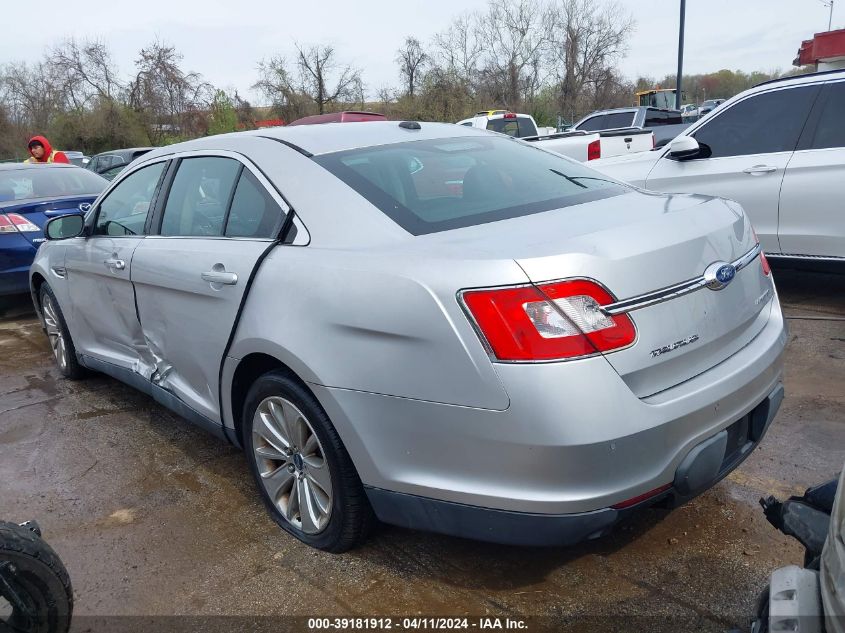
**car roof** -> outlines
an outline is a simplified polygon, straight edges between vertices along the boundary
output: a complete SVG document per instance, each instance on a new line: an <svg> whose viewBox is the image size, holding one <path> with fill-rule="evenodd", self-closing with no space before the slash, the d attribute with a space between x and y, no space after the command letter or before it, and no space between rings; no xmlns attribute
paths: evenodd
<svg viewBox="0 0 845 633"><path fill-rule="evenodd" d="M820 71L816 72L777 78L760 83L749 89L754 90L760 87L783 83L801 84L802 83L812 83L816 81L824 81L841 78L845 78L845 70L841 69L833 69L835 70Z"/></svg>
<svg viewBox="0 0 845 633"><path fill-rule="evenodd" d="M278 127L205 137L157 149L144 156L144 160L179 151L210 149L216 147L233 147L239 140L254 137L271 139L291 147L307 156L325 154L347 150L412 141L466 137L490 134L484 130L447 123L437 123L419 122L419 130L402 127L398 121L372 121L364 122L329 123L318 125L305 125L289 127Z"/></svg>

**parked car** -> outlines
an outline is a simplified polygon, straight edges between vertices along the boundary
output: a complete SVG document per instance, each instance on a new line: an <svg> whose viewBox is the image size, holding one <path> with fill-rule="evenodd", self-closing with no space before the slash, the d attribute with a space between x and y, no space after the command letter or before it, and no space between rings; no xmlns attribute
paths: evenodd
<svg viewBox="0 0 845 633"><path fill-rule="evenodd" d="M651 190L669 192L693 192L738 200L750 217L767 254L774 257L801 259L826 259L845 262L845 216L841 211L845 195L845 70L781 79L759 85L732 98L707 117L695 123L664 150L627 158L596 161L594 167L611 176Z"/></svg>
<svg viewBox="0 0 845 633"><path fill-rule="evenodd" d="M64 151L65 156L66 156L71 164L80 167L85 167L89 161L91 159L82 152L78 151Z"/></svg>
<svg viewBox="0 0 845 633"><path fill-rule="evenodd" d="M48 218L73 212L77 213L87 208L108 183L99 176L73 166L58 164L35 165L22 163L0 164L0 296L29 292L28 272L39 244L44 241L42 229Z"/></svg>
<svg viewBox="0 0 845 633"><path fill-rule="evenodd" d="M308 125L341 122L362 122L383 121L387 120L386 116L382 114L370 112L348 111L339 112L308 116L293 121L287 126Z"/></svg>
<svg viewBox="0 0 845 633"><path fill-rule="evenodd" d="M698 116L698 107L694 104L686 104L681 107L680 113L681 112L682 119L685 121L690 120L690 121L695 120Z"/></svg>
<svg viewBox="0 0 845 633"><path fill-rule="evenodd" d="M724 99L713 99L709 100L705 100L702 104L699 109L699 115L702 116L708 114L717 108L726 101Z"/></svg>
<svg viewBox="0 0 845 633"><path fill-rule="evenodd" d="M629 107L593 112L576 123L572 129L593 132L628 129L632 128L652 131L654 135L654 143L651 147L661 147L688 127L689 123L684 121L680 111L649 107Z"/></svg>
<svg viewBox="0 0 845 633"><path fill-rule="evenodd" d="M497 111L492 114L482 112L471 118L459 121L458 125L493 131L534 143L539 147L582 162L609 156L613 156L652 149L654 144L652 135L635 130L615 131L603 134L574 131L541 135L535 121L531 115Z"/></svg>
<svg viewBox="0 0 845 633"><path fill-rule="evenodd" d="M753 451L782 401L782 358L787 335L774 284L750 225L739 204L714 197L645 193L572 161L510 138L448 123L375 122L291 127L208 137L152 151L119 175L86 215L53 219L31 270L32 294L62 374L75 379L88 367L131 384L188 419L244 448L261 496L278 525L311 546L339 552L363 540L373 516L389 523L503 543L565 545L604 534L627 513L654 503L679 504L713 485Z"/></svg>
<svg viewBox="0 0 845 633"><path fill-rule="evenodd" d="M94 155L89 161L86 168L100 175L106 179L111 180L135 159L145 154L153 149L152 147L140 147L136 148L131 148L114 150Z"/></svg>

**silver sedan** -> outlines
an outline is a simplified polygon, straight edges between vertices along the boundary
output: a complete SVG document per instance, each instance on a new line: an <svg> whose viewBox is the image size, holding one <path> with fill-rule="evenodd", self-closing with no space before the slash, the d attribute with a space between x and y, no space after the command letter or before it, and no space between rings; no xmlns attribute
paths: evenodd
<svg viewBox="0 0 845 633"><path fill-rule="evenodd" d="M393 524L503 543L562 545L600 536L632 510L655 503L676 505L704 491L738 465L760 442L780 405L785 326L770 270L746 215L736 203L710 196L650 193L624 185L573 161L501 135L450 125L409 122L321 124L209 137L152 151L132 163L96 201L87 214L52 219L31 270L31 291L61 372L71 379L93 370L116 377L245 451L262 497L278 525L313 547L340 552L361 541L376 518Z"/></svg>

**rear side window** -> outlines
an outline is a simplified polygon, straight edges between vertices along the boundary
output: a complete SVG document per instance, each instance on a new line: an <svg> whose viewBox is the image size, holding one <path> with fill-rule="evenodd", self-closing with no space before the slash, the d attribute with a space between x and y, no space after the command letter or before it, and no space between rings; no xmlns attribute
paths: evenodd
<svg viewBox="0 0 845 633"><path fill-rule="evenodd" d="M166 162L159 162L136 171L125 178L112 189L100 204L93 233L97 235L122 236L142 235L147 216L165 167Z"/></svg>
<svg viewBox="0 0 845 633"><path fill-rule="evenodd" d="M625 193L629 188L603 178L599 173L528 144L500 137L472 139L463 138L424 140L352 150L317 156L314 160L340 179L411 234L420 235L524 216L572 206Z"/></svg>
<svg viewBox="0 0 845 633"><path fill-rule="evenodd" d="M603 124L603 129L611 129L632 127L635 113L631 112L621 112L619 113L611 113L606 115Z"/></svg>
<svg viewBox="0 0 845 633"><path fill-rule="evenodd" d="M776 90L752 96L726 109L719 109L707 123L692 135L699 143L708 147L712 158L793 151L818 91L817 85Z"/></svg>
<svg viewBox="0 0 845 633"><path fill-rule="evenodd" d="M232 199L231 207L225 225L225 236L230 237L271 238L282 216L282 210L252 173L245 169L242 173Z"/></svg>
<svg viewBox="0 0 845 633"><path fill-rule="evenodd" d="M665 125L683 124L682 114L650 109L647 111L644 126L645 128Z"/></svg>
<svg viewBox="0 0 845 633"><path fill-rule="evenodd" d="M164 211L160 235L171 236L222 236L225 216L227 210L240 174L241 164L233 159L218 157L199 157L182 160L172 183Z"/></svg>
<svg viewBox="0 0 845 633"><path fill-rule="evenodd" d="M590 131L594 131L598 130L605 129L604 122L608 115L599 115L586 119L584 122L577 126L578 130Z"/></svg>
<svg viewBox="0 0 845 633"><path fill-rule="evenodd" d="M845 147L845 82L838 82L825 87L825 101L820 113L810 146L813 149L838 148Z"/></svg>

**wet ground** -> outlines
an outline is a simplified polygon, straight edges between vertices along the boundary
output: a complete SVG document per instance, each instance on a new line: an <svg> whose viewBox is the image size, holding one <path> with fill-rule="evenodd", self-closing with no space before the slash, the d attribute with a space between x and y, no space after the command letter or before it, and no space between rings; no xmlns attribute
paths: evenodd
<svg viewBox="0 0 845 633"><path fill-rule="evenodd" d="M37 519L68 567L76 593L76 615L448 615L547 616L535 624L570 630L653 630L668 616L679 618L676 630L721 630L746 627L757 595L773 568L803 561L800 546L768 526L756 501L763 494L789 495L833 476L845 459L845 275L783 269L775 272L790 329L785 378L787 396L777 420L759 449L725 481L677 511L649 510L605 539L568 549L529 549L497 546L382 526L365 546L341 556L314 551L278 530L263 510L241 453L177 418L127 386L100 375L75 383L59 379L45 339L26 302L5 301L0 327L0 517L10 520Z"/></svg>

